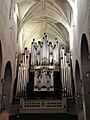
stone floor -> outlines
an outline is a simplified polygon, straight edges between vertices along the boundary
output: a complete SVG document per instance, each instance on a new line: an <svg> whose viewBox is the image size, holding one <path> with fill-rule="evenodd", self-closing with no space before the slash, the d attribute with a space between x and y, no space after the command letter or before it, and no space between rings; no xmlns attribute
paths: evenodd
<svg viewBox="0 0 90 120"><path fill-rule="evenodd" d="M16 116L10 116L10 120L78 120L77 116L68 114L60 114L54 113L56 114L24 114Z"/></svg>

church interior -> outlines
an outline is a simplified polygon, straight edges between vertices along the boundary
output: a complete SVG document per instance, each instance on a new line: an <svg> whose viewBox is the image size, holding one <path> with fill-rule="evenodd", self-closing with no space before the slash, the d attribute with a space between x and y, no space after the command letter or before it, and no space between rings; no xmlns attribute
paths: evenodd
<svg viewBox="0 0 90 120"><path fill-rule="evenodd" d="M34 120L38 119L42 120L68 120L90 120L90 0L0 0L0 120Z"/></svg>

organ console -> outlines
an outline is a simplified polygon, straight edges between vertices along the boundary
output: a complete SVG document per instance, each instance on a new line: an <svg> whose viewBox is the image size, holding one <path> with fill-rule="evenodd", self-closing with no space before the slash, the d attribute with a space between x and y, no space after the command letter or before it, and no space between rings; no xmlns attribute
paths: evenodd
<svg viewBox="0 0 90 120"><path fill-rule="evenodd" d="M36 42L34 38L31 44L31 54L27 48L26 47L23 54L19 54L18 59L18 69L17 80L16 97L21 97L28 96L28 92L32 97L31 93L37 93L37 95L45 93L48 94L49 92L51 96L51 93L60 93L59 95L61 94L61 97L68 97L72 96L72 87L71 70L71 61L70 56L71 58L70 52L66 52L66 48L62 46L61 48L60 45L60 44L56 37L51 43L48 39L46 34L44 32L44 35L41 41ZM32 89L30 88L32 85ZM33 75L30 74L34 73L33 74ZM52 94L53 97L54 94Z"/></svg>

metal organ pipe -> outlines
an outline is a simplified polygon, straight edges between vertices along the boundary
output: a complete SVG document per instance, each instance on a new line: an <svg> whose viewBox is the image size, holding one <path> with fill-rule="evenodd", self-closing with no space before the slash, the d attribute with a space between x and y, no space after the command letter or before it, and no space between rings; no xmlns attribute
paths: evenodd
<svg viewBox="0 0 90 120"><path fill-rule="evenodd" d="M24 66L23 71L23 93L25 91L26 81L26 68Z"/></svg>
<svg viewBox="0 0 90 120"><path fill-rule="evenodd" d="M50 56L50 63L52 66L53 62L53 47L51 41L49 44Z"/></svg>
<svg viewBox="0 0 90 120"><path fill-rule="evenodd" d="M72 88L71 77L71 69L69 65L69 74L70 78L69 81L70 83L69 84L70 86L69 87L70 95L72 95Z"/></svg>
<svg viewBox="0 0 90 120"><path fill-rule="evenodd" d="M56 61L58 66L59 62L59 44L57 40L56 44L57 48L56 46L56 51L57 61Z"/></svg>
<svg viewBox="0 0 90 120"><path fill-rule="evenodd" d="M49 49L47 37L46 38L47 42L46 40L46 52L47 64L49 64Z"/></svg>
<svg viewBox="0 0 90 120"><path fill-rule="evenodd" d="M34 51L34 65L37 65L37 43L35 41L34 49L33 53Z"/></svg>
<svg viewBox="0 0 90 120"><path fill-rule="evenodd" d="M46 58L46 42L44 37L43 36L42 43L42 54L43 64L45 64L45 62L44 58Z"/></svg>
<svg viewBox="0 0 90 120"><path fill-rule="evenodd" d="M65 53L64 47L62 47L60 51L61 61L61 68L62 72L61 70L62 75L61 78L62 76L62 81L63 93L65 90L65 55L64 57Z"/></svg>
<svg viewBox="0 0 90 120"><path fill-rule="evenodd" d="M37 50L37 64L40 65L40 61L41 55L40 57L41 51L40 52L41 46L41 42L39 40Z"/></svg>
<svg viewBox="0 0 90 120"><path fill-rule="evenodd" d="M18 62L18 58L19 60L18 55L18 53L16 51L15 60L15 69L17 73Z"/></svg>
<svg viewBox="0 0 90 120"><path fill-rule="evenodd" d="M62 85L62 89L64 92L64 72L63 61L63 57L61 57L61 73Z"/></svg>
<svg viewBox="0 0 90 120"><path fill-rule="evenodd" d="M19 87L19 92L21 92L22 88L22 68L20 68L20 76Z"/></svg>
<svg viewBox="0 0 90 120"><path fill-rule="evenodd" d="M17 87L17 94L16 92L17 96L19 91L20 91L20 86L21 78L20 71L21 73L20 67L19 65L18 70L18 74Z"/></svg>
<svg viewBox="0 0 90 120"><path fill-rule="evenodd" d="M17 88L17 96L20 95L21 88L22 86L21 87L22 77L22 71L20 66L19 65L18 75Z"/></svg>
<svg viewBox="0 0 90 120"><path fill-rule="evenodd" d="M46 46L46 60L47 58L46 64L49 64L49 60L48 62L49 58L49 49L48 42L47 35L45 36Z"/></svg>
<svg viewBox="0 0 90 120"><path fill-rule="evenodd" d="M54 64L58 65L59 63L59 45L57 40L54 44L55 44L53 50L53 58Z"/></svg>
<svg viewBox="0 0 90 120"><path fill-rule="evenodd" d="M65 69L64 74L65 88L65 93L67 89L67 71L66 58L66 52L64 55L65 60L64 58L65 61L64 62L65 66L64 64L64 71Z"/></svg>
<svg viewBox="0 0 90 120"><path fill-rule="evenodd" d="M42 42L40 42L40 65L42 65L42 59L41 61L42 57L42 48L43 50L42 46Z"/></svg>
<svg viewBox="0 0 90 120"><path fill-rule="evenodd" d="M27 50L26 47L24 52L25 54L25 64L28 69L29 67L29 59L30 57L29 50Z"/></svg>
<svg viewBox="0 0 90 120"><path fill-rule="evenodd" d="M34 38L31 46L31 65L36 65L37 61L37 42L36 44L35 40Z"/></svg>
<svg viewBox="0 0 90 120"><path fill-rule="evenodd" d="M24 51L25 55L25 66L27 63L27 55L26 50Z"/></svg>
<svg viewBox="0 0 90 120"><path fill-rule="evenodd" d="M65 97L72 94L72 86L71 73L70 60L70 53L65 53L65 49L62 47L60 51L61 61L61 73L62 83L63 93L64 97Z"/></svg>
<svg viewBox="0 0 90 120"><path fill-rule="evenodd" d="M22 90L26 91L27 84L29 79L28 75L29 77L29 73L28 70L25 66L24 69L24 83L23 81L24 87L23 85L24 89Z"/></svg>
<svg viewBox="0 0 90 120"><path fill-rule="evenodd" d="M22 84L21 88L22 90L22 94L23 96L24 89L24 85L25 73L23 65L22 67L22 79L21 86Z"/></svg>
<svg viewBox="0 0 90 120"><path fill-rule="evenodd" d="M51 72L51 87L55 86L54 85L53 76L53 72Z"/></svg>
<svg viewBox="0 0 90 120"><path fill-rule="evenodd" d="M22 59L23 62L23 66L25 63L25 53L23 53L22 58L23 56L23 61Z"/></svg>
<svg viewBox="0 0 90 120"><path fill-rule="evenodd" d="M54 45L53 52L53 62L55 65L57 60L56 51L56 45Z"/></svg>
<svg viewBox="0 0 90 120"><path fill-rule="evenodd" d="M32 42L31 47L31 65L34 65L34 52L33 54L34 50L34 42Z"/></svg>
<svg viewBox="0 0 90 120"><path fill-rule="evenodd" d="M23 60L19 63L20 64L18 68L18 78L17 78L17 92L16 93L17 93L17 96L24 96L26 91L27 84L29 80L29 57L30 57L29 52L25 47L25 50L24 53L22 55L20 55L20 60ZM23 56L21 57L21 56ZM22 58L22 59L21 59Z"/></svg>
<svg viewBox="0 0 90 120"><path fill-rule="evenodd" d="M69 67L68 65L68 81L67 85L68 93L69 95L70 85L70 76L69 71L70 73Z"/></svg>
<svg viewBox="0 0 90 120"><path fill-rule="evenodd" d="M68 86L68 94L71 95L72 95L72 85L71 72L70 59L70 53L67 54L68 67L68 83L69 81Z"/></svg>
<svg viewBox="0 0 90 120"><path fill-rule="evenodd" d="M68 64L66 62L66 92L68 95L68 81L69 83L68 78Z"/></svg>

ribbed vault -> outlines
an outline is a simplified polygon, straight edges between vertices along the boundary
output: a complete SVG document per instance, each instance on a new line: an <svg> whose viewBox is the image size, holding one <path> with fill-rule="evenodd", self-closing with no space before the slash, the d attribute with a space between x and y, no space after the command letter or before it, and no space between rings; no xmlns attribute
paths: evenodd
<svg viewBox="0 0 90 120"><path fill-rule="evenodd" d="M43 33L47 33L48 37L48 38L50 41L55 39L55 37L57 37L59 42L60 42L60 45L65 45L63 46L69 47L70 45L70 32L72 25L73 12L71 4L74 1L72 0L38 0L17 0L18 12L18 26L19 24L18 30L19 34L18 40L21 47L21 51L22 51L24 47L28 47L30 50L30 45L33 38L35 38L37 41L40 40L43 35Z"/></svg>

